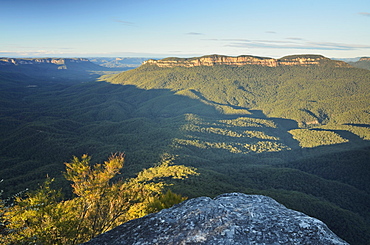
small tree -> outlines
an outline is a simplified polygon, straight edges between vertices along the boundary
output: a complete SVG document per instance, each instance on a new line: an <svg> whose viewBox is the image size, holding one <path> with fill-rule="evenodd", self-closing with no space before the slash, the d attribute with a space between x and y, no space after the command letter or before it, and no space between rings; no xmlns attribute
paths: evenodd
<svg viewBox="0 0 370 245"><path fill-rule="evenodd" d="M141 217L151 212L159 211L160 209L169 207L186 199L171 192L164 193L165 187L169 185L163 182L163 178L171 178L182 179L190 175L197 174L194 169L185 166L171 165L172 158L166 159L156 166L142 171L134 178L113 182L112 180L123 167L125 155L121 153L111 155L103 164L90 165L91 157L84 155L80 159L74 156L70 163L65 163L66 167L65 178L72 182L73 193L77 196L70 200L60 200L60 191L55 191L49 187L52 180L48 179L37 191L28 193L24 198L19 197L15 199L15 204L6 211L4 216L7 221L8 232L6 238L10 243L23 244L76 244L84 242L129 220Z"/></svg>
<svg viewBox="0 0 370 245"><path fill-rule="evenodd" d="M14 198L13 204L7 207L4 213L5 229L2 235L2 242L6 241L12 244L33 244L37 243L62 244L58 242L63 240L64 235L62 234L67 229L74 225L70 223L66 210L60 208L59 204L61 200L61 192L52 189L50 186L53 180L48 178L38 190L31 192L26 192L25 197L21 195L16 195Z"/></svg>
<svg viewBox="0 0 370 245"><path fill-rule="evenodd" d="M5 202L2 198L3 190L0 190L0 238L4 236L6 232L6 221L4 217L5 213L6 206ZM2 181L4 180L0 180L0 184Z"/></svg>

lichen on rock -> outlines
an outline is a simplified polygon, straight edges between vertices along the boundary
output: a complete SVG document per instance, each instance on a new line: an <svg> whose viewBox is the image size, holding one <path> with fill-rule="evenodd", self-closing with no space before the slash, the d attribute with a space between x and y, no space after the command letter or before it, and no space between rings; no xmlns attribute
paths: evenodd
<svg viewBox="0 0 370 245"><path fill-rule="evenodd" d="M259 195L249 195L238 193L231 193L221 195L213 199L206 197L201 197L188 200L168 209L126 223L114 229L91 240L87 245L102 244L121 245L130 244L150 245L157 244L210 244L214 245L241 244L339 244L348 244L337 236L321 221L299 212L288 209L271 198Z"/></svg>

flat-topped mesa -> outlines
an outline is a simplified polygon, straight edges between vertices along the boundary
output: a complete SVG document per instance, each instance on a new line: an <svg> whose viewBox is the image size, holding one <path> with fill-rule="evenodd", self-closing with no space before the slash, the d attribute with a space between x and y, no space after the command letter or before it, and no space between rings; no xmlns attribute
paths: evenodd
<svg viewBox="0 0 370 245"><path fill-rule="evenodd" d="M342 61L334 60L332 60L328 58L321 55L291 55L289 56L285 56L277 60L277 61L279 65L294 66L308 66L315 65L319 66L326 65L331 65L335 67L351 67L350 65Z"/></svg>
<svg viewBox="0 0 370 245"><path fill-rule="evenodd" d="M207 56L198 57L190 58L177 58L171 57L160 60L156 60L150 59L142 64L152 64L156 65L160 67L177 67L179 66L184 67L207 66L221 65L242 66L248 64L268 66L274 67L277 66L276 59L270 58L259 57L249 56L240 56L236 57L217 55L211 55Z"/></svg>
<svg viewBox="0 0 370 245"><path fill-rule="evenodd" d="M279 65L291 65L289 66L296 65L318 65L323 61L330 61L330 59L320 55L293 55L291 56L286 56L279 59L278 60Z"/></svg>
<svg viewBox="0 0 370 245"><path fill-rule="evenodd" d="M157 60L150 59L142 64L151 64L156 65L159 67L187 67L204 66L227 65L233 66L254 65L258 65L271 67L284 66L303 66L322 65L330 63L337 67L351 67L347 63L340 61L335 61L320 55L298 55L286 56L282 58L278 59L262 57L251 56L245 55L235 57L219 55L209 55L211 56L206 56L190 58L174 58L174 57Z"/></svg>
<svg viewBox="0 0 370 245"><path fill-rule="evenodd" d="M65 64L69 62L74 63L85 62L89 62L89 60L88 59L80 58L0 58L0 65L21 65L40 64L45 64L49 63L54 64L61 65Z"/></svg>
<svg viewBox="0 0 370 245"><path fill-rule="evenodd" d="M360 58L359 62L360 61L370 61L370 57L364 57Z"/></svg>
<svg viewBox="0 0 370 245"><path fill-rule="evenodd" d="M249 56L240 56L236 57L217 55L209 55L211 56L206 56L190 58L167 58L160 60L154 60L152 59L144 62L143 64L154 64L160 67L174 67L179 66L186 67L203 66L226 65L240 66L244 65L249 64L261 65L274 67L277 66L276 60L272 58L268 58Z"/></svg>

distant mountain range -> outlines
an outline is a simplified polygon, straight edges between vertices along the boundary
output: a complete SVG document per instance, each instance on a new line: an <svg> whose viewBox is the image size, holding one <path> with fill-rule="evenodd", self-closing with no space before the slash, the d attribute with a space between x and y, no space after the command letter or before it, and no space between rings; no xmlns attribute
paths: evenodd
<svg viewBox="0 0 370 245"><path fill-rule="evenodd" d="M270 66L287 65L312 65L320 62L321 64L329 59L320 55L296 55L286 56L279 59L246 55L235 57L220 55L209 55L207 56L188 58L167 58L160 60L152 58L141 58L119 57L101 57L79 58L12 58L0 57L0 65L24 65L28 64L39 65L45 65L52 64L59 69L67 69L67 65L75 64L84 65L86 66L89 62L103 67L112 68L121 68L121 70L126 70L136 68L145 63L153 63L157 62L161 65L168 64L174 64L181 61L187 66L200 65L224 64L235 65L257 64ZM331 59L333 61L337 60L346 62L356 67L361 68L356 64L366 63L369 61L369 57L360 57L356 58ZM97 69L90 64L88 65L93 69ZM337 65L345 65L342 63L338 62Z"/></svg>
<svg viewBox="0 0 370 245"><path fill-rule="evenodd" d="M89 61L88 59L82 58L0 58L0 72L3 72L0 75L11 74L15 74L19 75L22 74L30 77L42 79L61 80L68 81L75 80L88 80L92 78L92 77L97 78L99 75L94 71L105 72L111 71L111 69L102 67Z"/></svg>
<svg viewBox="0 0 370 245"><path fill-rule="evenodd" d="M0 71L11 73L26 74L34 77L43 78L64 79L69 80L73 79L78 80L82 78L87 79L96 78L103 74L116 73L135 68L140 64L136 64L140 59L128 59L126 65L119 65L120 63L116 65L109 65L110 59L102 58L87 59L85 58L0 58ZM116 58L113 60L122 61L126 59Z"/></svg>
<svg viewBox="0 0 370 245"><path fill-rule="evenodd" d="M104 67L115 68L134 68L139 67L142 63L151 58L139 58L121 57L93 57L88 59L94 63Z"/></svg>
<svg viewBox="0 0 370 245"><path fill-rule="evenodd" d="M87 59L83 58L0 58L0 67L2 67L11 71L16 68L21 68L25 69L30 68L34 69L41 68L48 69L46 68L59 70L64 69L76 69L80 70L84 68L96 69L97 67Z"/></svg>
<svg viewBox="0 0 370 245"><path fill-rule="evenodd" d="M347 62L351 65L358 68L361 68L370 70L370 57L364 57L360 58L358 61L352 62Z"/></svg>
<svg viewBox="0 0 370 245"><path fill-rule="evenodd" d="M336 60L340 60L346 62L356 62L360 60L360 59L364 57L356 57L354 58L332 58L330 59Z"/></svg>

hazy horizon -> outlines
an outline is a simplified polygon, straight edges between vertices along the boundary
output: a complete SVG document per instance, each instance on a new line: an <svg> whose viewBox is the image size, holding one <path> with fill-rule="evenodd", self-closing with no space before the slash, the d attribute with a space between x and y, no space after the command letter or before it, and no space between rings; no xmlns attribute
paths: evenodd
<svg viewBox="0 0 370 245"><path fill-rule="evenodd" d="M280 1L266 0L262 1L238 0L171 1L167 0L150 1L146 0L109 0L105 1L91 0L73 0L59 1L37 0L0 0L0 8L2 12L0 19L0 31L2 35L0 42L0 56L17 58L30 57L188 57L216 54L233 56L248 55L278 58L288 55L299 54L318 54L330 58L350 58L370 56L370 36L367 30L370 25L370 2L360 0L348 1L316 0L307 2L284 0Z"/></svg>
<svg viewBox="0 0 370 245"><path fill-rule="evenodd" d="M0 58L21 59L31 59L36 58L34 59L53 58L67 58L65 59L72 58L81 58L88 59L101 58L99 59L106 58L113 58L111 59L117 58L121 58L134 59L138 58L149 59L162 59L171 57L182 58L189 58L196 57L207 56L207 53L206 55L192 56L160 56L156 57L152 56L153 57L145 56L0 56ZM351 62L357 61L361 58L369 56L359 56L357 57L325 57L327 58L335 60L339 60ZM277 59L285 57L283 56L296 55L311 55L308 53L306 54L288 54L280 57L264 56L266 58L272 58ZM260 56L249 54L241 54L239 55L228 55L226 56L235 57L239 56L248 55L258 57L262 57ZM212 55L214 54L210 54L208 55ZM214 55L218 55L220 54L216 54Z"/></svg>

